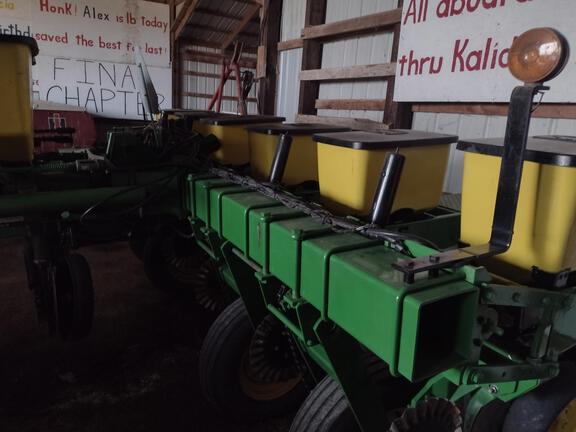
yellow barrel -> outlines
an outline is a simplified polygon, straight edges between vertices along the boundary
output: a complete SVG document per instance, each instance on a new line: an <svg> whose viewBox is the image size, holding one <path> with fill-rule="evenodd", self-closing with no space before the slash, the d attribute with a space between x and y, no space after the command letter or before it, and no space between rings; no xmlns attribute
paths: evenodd
<svg viewBox="0 0 576 432"><path fill-rule="evenodd" d="M529 139L524 165L512 244L510 251L495 258L523 270L531 270L534 265L545 272L556 273L568 269L576 270L576 138L560 137L542 137ZM461 237L464 242L474 245L487 243L490 238L501 164L502 146L502 139L460 142L457 149L465 150L461 226Z"/></svg>
<svg viewBox="0 0 576 432"><path fill-rule="evenodd" d="M318 134L313 137L318 143L318 153L320 193L325 204L328 208L338 213L364 215L369 213L387 153L396 151L406 157L404 167L392 211L407 209L418 211L436 207L442 195L444 180L451 144L457 141L457 137L453 136L408 130L389 130L381 132L348 132L328 134Z"/></svg>
<svg viewBox="0 0 576 432"><path fill-rule="evenodd" d="M183 120L186 124L188 130L193 130L201 134L204 134L204 124L199 122L202 118L212 117L220 114L213 111L201 110L177 109L170 109L162 111L167 117L169 121L178 120Z"/></svg>
<svg viewBox="0 0 576 432"><path fill-rule="evenodd" d="M275 123L285 121L283 117L252 115L242 116L218 116L202 119L200 122L204 135L213 134L219 139L221 146L213 155L214 159L220 163L226 165L244 165L250 162L248 133L245 128L248 125L267 123Z"/></svg>
<svg viewBox="0 0 576 432"><path fill-rule="evenodd" d="M0 162L23 163L32 161L34 149L33 135L31 66L34 58L38 53L38 47L36 42L33 38L8 35L0 35L0 57L1 61L0 74L0 92L2 99L0 106Z"/></svg>
<svg viewBox="0 0 576 432"><path fill-rule="evenodd" d="M285 185L297 185L309 180L318 181L317 143L312 138L315 133L322 133L347 131L351 129L333 126L313 124L266 124L246 127L249 135L251 172L254 177L261 180L268 180L272 164L276 151L280 135L287 134L293 138L289 156L282 181Z"/></svg>

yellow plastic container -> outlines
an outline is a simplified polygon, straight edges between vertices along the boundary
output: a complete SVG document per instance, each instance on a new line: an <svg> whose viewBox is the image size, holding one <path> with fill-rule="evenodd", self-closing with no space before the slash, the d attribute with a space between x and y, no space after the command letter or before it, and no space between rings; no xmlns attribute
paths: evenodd
<svg viewBox="0 0 576 432"><path fill-rule="evenodd" d="M290 152L282 181L285 185L296 185L308 181L318 181L318 168L317 145L312 136L317 133L337 132L348 131L348 128L341 128L333 126L313 124L271 124L265 125L248 126L250 150L250 161L252 177L262 180L268 180L280 136L286 134L292 137Z"/></svg>
<svg viewBox="0 0 576 432"><path fill-rule="evenodd" d="M525 159L512 245L508 252L495 258L516 267L525 270L531 270L533 266L550 273L556 273L570 268L576 271L576 138L551 137L547 138L530 139ZM464 166L461 229L462 240L473 245L487 243L490 238L501 163L502 139L459 143L458 149L465 151Z"/></svg>
<svg viewBox="0 0 576 432"><path fill-rule="evenodd" d="M163 112L168 115L168 120L185 120L188 127L197 132L203 135L205 131L205 125L199 121L202 119L217 116L221 116L222 114L213 111L201 110L175 109L170 109Z"/></svg>
<svg viewBox="0 0 576 432"><path fill-rule="evenodd" d="M338 213L364 215L370 212L374 196L387 153L397 151L406 157L402 175L392 210L409 209L418 211L436 207L442 195L444 180L451 144L457 141L457 137L409 130L390 130L381 133L365 132L349 132L330 134L318 134L313 137L318 143L318 153L320 192L324 203L330 209Z"/></svg>
<svg viewBox="0 0 576 432"><path fill-rule="evenodd" d="M229 116L219 116L207 118L200 120L201 127L204 135L214 134L219 140L221 145L220 149L213 154L214 159L225 165L242 165L250 163L248 131L244 128L248 125L267 123L275 123L285 121L284 117L250 115L244 116Z"/></svg>
<svg viewBox="0 0 576 432"><path fill-rule="evenodd" d="M38 53L38 48L35 40L27 37L0 35L0 57L2 65L0 69L0 93L2 97L2 103L0 103L0 162L24 163L32 161L34 152L32 106L31 66L34 58Z"/></svg>

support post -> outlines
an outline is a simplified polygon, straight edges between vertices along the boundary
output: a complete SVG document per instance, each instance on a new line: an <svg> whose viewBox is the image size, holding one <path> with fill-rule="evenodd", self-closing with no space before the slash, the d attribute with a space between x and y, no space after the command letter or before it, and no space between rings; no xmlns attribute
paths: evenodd
<svg viewBox="0 0 576 432"><path fill-rule="evenodd" d="M274 115L276 106L276 93L278 73L278 43L280 39L283 0L266 0L262 15L261 38L261 47L265 54L263 60L265 63L265 76L260 80L258 97L260 114L269 115Z"/></svg>
<svg viewBox="0 0 576 432"><path fill-rule="evenodd" d="M298 114L313 115L317 115L317 110L315 105L319 95L320 83L316 81L301 81L300 86L299 107ZM323 44L319 40L313 39L307 39L303 42L302 65L302 70L322 69L322 60ZM307 0L306 6L305 23L305 27L324 24L326 18L327 0Z"/></svg>

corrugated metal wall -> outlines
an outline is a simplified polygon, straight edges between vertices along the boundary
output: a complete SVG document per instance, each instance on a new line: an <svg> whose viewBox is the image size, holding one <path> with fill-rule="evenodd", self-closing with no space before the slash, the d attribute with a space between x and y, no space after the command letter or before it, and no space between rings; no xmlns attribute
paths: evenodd
<svg viewBox="0 0 576 432"><path fill-rule="evenodd" d="M213 95L220 81L220 78L198 77L185 74L185 71L190 71L214 74L220 75L221 65L211 64L187 60L182 61L182 90L183 94L189 92ZM210 99L187 96L183 96L183 108L188 109L198 109L202 110L207 109ZM227 112L236 113L238 108L236 101L231 101L223 100L222 105L222 111ZM236 92L235 81L230 80L225 84L224 96L236 96ZM200 46L190 47L195 51L214 53L219 53L219 50ZM250 102L247 107L249 113L257 113L257 103ZM257 84L255 83L249 95L250 98L255 98L257 94Z"/></svg>
<svg viewBox="0 0 576 432"><path fill-rule="evenodd" d="M384 63L389 62L392 45L393 34L377 34L328 43L324 44L323 68ZM299 89L298 73L301 69L302 49L281 52L280 57L280 82L277 104L278 113L292 120L297 112ZM387 87L385 82L360 81L352 83L341 82L335 83L323 83L320 87L320 99L385 99ZM389 10L397 7L397 0L327 0L327 23ZM298 38L304 25L306 0L284 1L281 33L283 41ZM337 110L319 110L319 115L361 118L367 118L377 121L382 121L384 112Z"/></svg>
<svg viewBox="0 0 576 432"><path fill-rule="evenodd" d="M389 62L392 48L393 33L385 33L326 43L324 46L322 68L328 68L385 63ZM352 83L346 82L324 83L320 86L320 99L385 99L387 88L386 82L359 81ZM328 0L326 22L328 23L389 10L397 8L397 0L359 0L355 1L341 0ZM317 114L322 115L342 117L365 118L377 121L383 121L383 112L379 111L320 110Z"/></svg>
<svg viewBox="0 0 576 432"><path fill-rule="evenodd" d="M442 133L455 134L464 139L503 137L505 132L506 118L502 116L489 116L434 113L414 113L413 129ZM576 121L571 120L533 118L531 125L530 135L556 134L561 135L576 135ZM460 193L462 185L463 153L456 150L455 145L451 152L449 169L445 180L445 190L452 193Z"/></svg>
<svg viewBox="0 0 576 432"><path fill-rule="evenodd" d="M299 74L301 70L302 60L302 48L279 52L279 71L276 104L276 114L286 117L288 122L293 122L298 112L299 92ZM305 17L306 0L285 0L283 3L283 11L281 27L281 41L300 38L302 29L304 27Z"/></svg>

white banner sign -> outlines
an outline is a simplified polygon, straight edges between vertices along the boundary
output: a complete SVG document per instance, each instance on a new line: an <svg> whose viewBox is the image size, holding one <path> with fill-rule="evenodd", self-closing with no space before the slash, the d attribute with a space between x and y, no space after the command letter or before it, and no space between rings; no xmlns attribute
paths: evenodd
<svg viewBox="0 0 576 432"><path fill-rule="evenodd" d="M169 5L137 0L0 0L0 33L35 37L41 50L36 65L33 69L34 79L33 91L36 98L83 107L95 114L119 118L142 118L142 83L139 68L134 65L135 48L140 47L160 97L161 107L166 108L171 106L170 36Z"/></svg>
<svg viewBox="0 0 576 432"><path fill-rule="evenodd" d="M576 0L404 0L395 92L395 100L406 102L508 102L512 88L520 83L507 71L509 49L515 37L532 28L539 27L551 27L561 31L576 50L576 26L572 23L576 12ZM552 90L545 95L544 102L576 103L576 87L572 82L576 72L576 56L573 55L565 72L550 83Z"/></svg>

